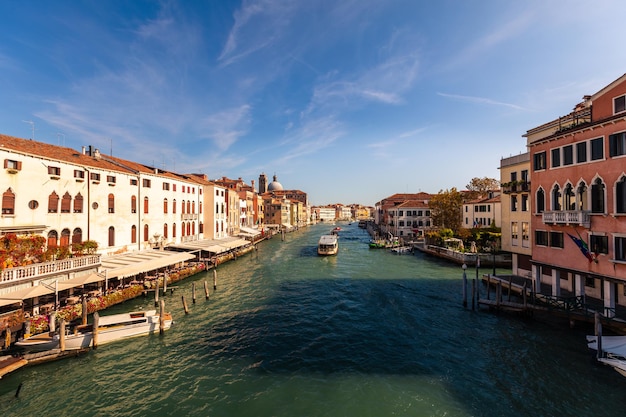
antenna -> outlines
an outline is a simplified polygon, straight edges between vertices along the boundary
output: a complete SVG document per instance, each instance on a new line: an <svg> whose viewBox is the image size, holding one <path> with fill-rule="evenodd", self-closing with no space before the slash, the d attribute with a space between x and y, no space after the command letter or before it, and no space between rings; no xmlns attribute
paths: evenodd
<svg viewBox="0 0 626 417"><path fill-rule="evenodd" d="M35 126L33 121L31 121L23 120L23 122L31 124L32 130L32 135L31 139L34 140L35 138Z"/></svg>
<svg viewBox="0 0 626 417"><path fill-rule="evenodd" d="M61 146L60 137L61 136L63 136L63 146L65 146L65 134L58 132L57 131L57 135L58 145Z"/></svg>

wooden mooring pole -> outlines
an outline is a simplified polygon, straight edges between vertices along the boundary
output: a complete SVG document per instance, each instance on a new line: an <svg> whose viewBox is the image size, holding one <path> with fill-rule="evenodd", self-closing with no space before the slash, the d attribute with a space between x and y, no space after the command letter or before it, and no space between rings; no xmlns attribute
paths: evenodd
<svg viewBox="0 0 626 417"><path fill-rule="evenodd" d="M86 325L88 320L88 306L87 299L86 295L83 295L82 298L82 310L81 314L82 318L82 325Z"/></svg>
<svg viewBox="0 0 626 417"><path fill-rule="evenodd" d="M192 303L195 304L196 302L196 287L195 283L196 282L192 283Z"/></svg>
<svg viewBox="0 0 626 417"><path fill-rule="evenodd" d="M216 269L213 269L213 282L214 290L218 289L217 288L217 273Z"/></svg>
<svg viewBox="0 0 626 417"><path fill-rule="evenodd" d="M165 301L161 300L160 304L159 319L159 333L163 335L165 328Z"/></svg>
<svg viewBox="0 0 626 417"><path fill-rule="evenodd" d="M189 314L189 312L186 300L183 294L181 297L184 310L185 314Z"/></svg>
<svg viewBox="0 0 626 417"><path fill-rule="evenodd" d="M204 283L205 299L208 300L209 300L210 295L209 292L208 283L205 279Z"/></svg>
<svg viewBox="0 0 626 417"><path fill-rule="evenodd" d="M156 281L155 291L155 295L154 302L155 307L159 305L159 293L160 289L158 283L158 281Z"/></svg>
<svg viewBox="0 0 626 417"><path fill-rule="evenodd" d="M595 312L594 318L595 324L595 332L597 340L596 346L597 348L597 357L598 359L602 357L603 356L602 347L602 326L601 317L599 312Z"/></svg>

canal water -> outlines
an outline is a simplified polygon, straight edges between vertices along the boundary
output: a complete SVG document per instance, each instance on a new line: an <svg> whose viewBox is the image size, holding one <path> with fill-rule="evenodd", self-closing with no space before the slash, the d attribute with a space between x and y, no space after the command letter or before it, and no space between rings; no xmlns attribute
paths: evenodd
<svg viewBox="0 0 626 417"><path fill-rule="evenodd" d="M175 325L162 336L154 335L106 345L81 356L21 369L0 379L0 414L4 417L34 415L57 416L378 416L623 416L626 405L626 380L610 368L597 365L584 343L585 328L569 329L561 323L548 323L462 308L462 269L422 254L398 255L385 250L368 248L369 235L355 224L341 224L339 255L332 257L317 257L316 244L320 235L328 232L331 226L320 224L261 243L257 251L218 267L218 287L207 302L204 297L203 282L214 283L212 270L177 283L175 293L166 297L166 308L174 314ZM153 307L152 298L137 298L104 314ZM187 298L190 313L185 316L180 296ZM193 282L197 289L197 303L191 303Z"/></svg>

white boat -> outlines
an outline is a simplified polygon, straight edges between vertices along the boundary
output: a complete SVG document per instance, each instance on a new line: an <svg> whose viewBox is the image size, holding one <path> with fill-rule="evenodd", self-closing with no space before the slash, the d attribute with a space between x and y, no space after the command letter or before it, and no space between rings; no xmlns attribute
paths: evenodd
<svg viewBox="0 0 626 417"><path fill-rule="evenodd" d="M319 240L318 245L318 250L317 248L318 255L326 256L329 255L336 255L338 252L338 240L337 235L322 235Z"/></svg>
<svg viewBox="0 0 626 417"><path fill-rule="evenodd" d="M613 367L617 372L626 377L626 336L602 336L601 343L602 354L598 359L599 362ZM587 338L588 347L593 350L598 350L598 343L597 336L588 335Z"/></svg>
<svg viewBox="0 0 626 417"><path fill-rule="evenodd" d="M20 339L14 344L30 352L40 352L58 348L59 342L59 334L55 332L46 332L44 333L37 334L24 338Z"/></svg>
<svg viewBox="0 0 626 417"><path fill-rule="evenodd" d="M160 317L156 310L147 310L99 317L97 333L97 345L105 344L127 338L158 332L160 327ZM93 343L93 324L78 325L64 336L66 350L76 350L90 347ZM16 345L32 352L59 348L60 338L58 334L46 333L19 340ZM166 313L164 319L164 330L170 329L172 322L172 314Z"/></svg>

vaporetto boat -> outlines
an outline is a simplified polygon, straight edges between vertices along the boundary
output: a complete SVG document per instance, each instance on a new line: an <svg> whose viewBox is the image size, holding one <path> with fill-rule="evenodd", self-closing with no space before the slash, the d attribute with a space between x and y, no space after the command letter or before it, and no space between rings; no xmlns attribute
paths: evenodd
<svg viewBox="0 0 626 417"><path fill-rule="evenodd" d="M336 255L338 252L338 236L334 234L330 235L322 235L319 240L318 245L318 255L326 256L331 255Z"/></svg>

